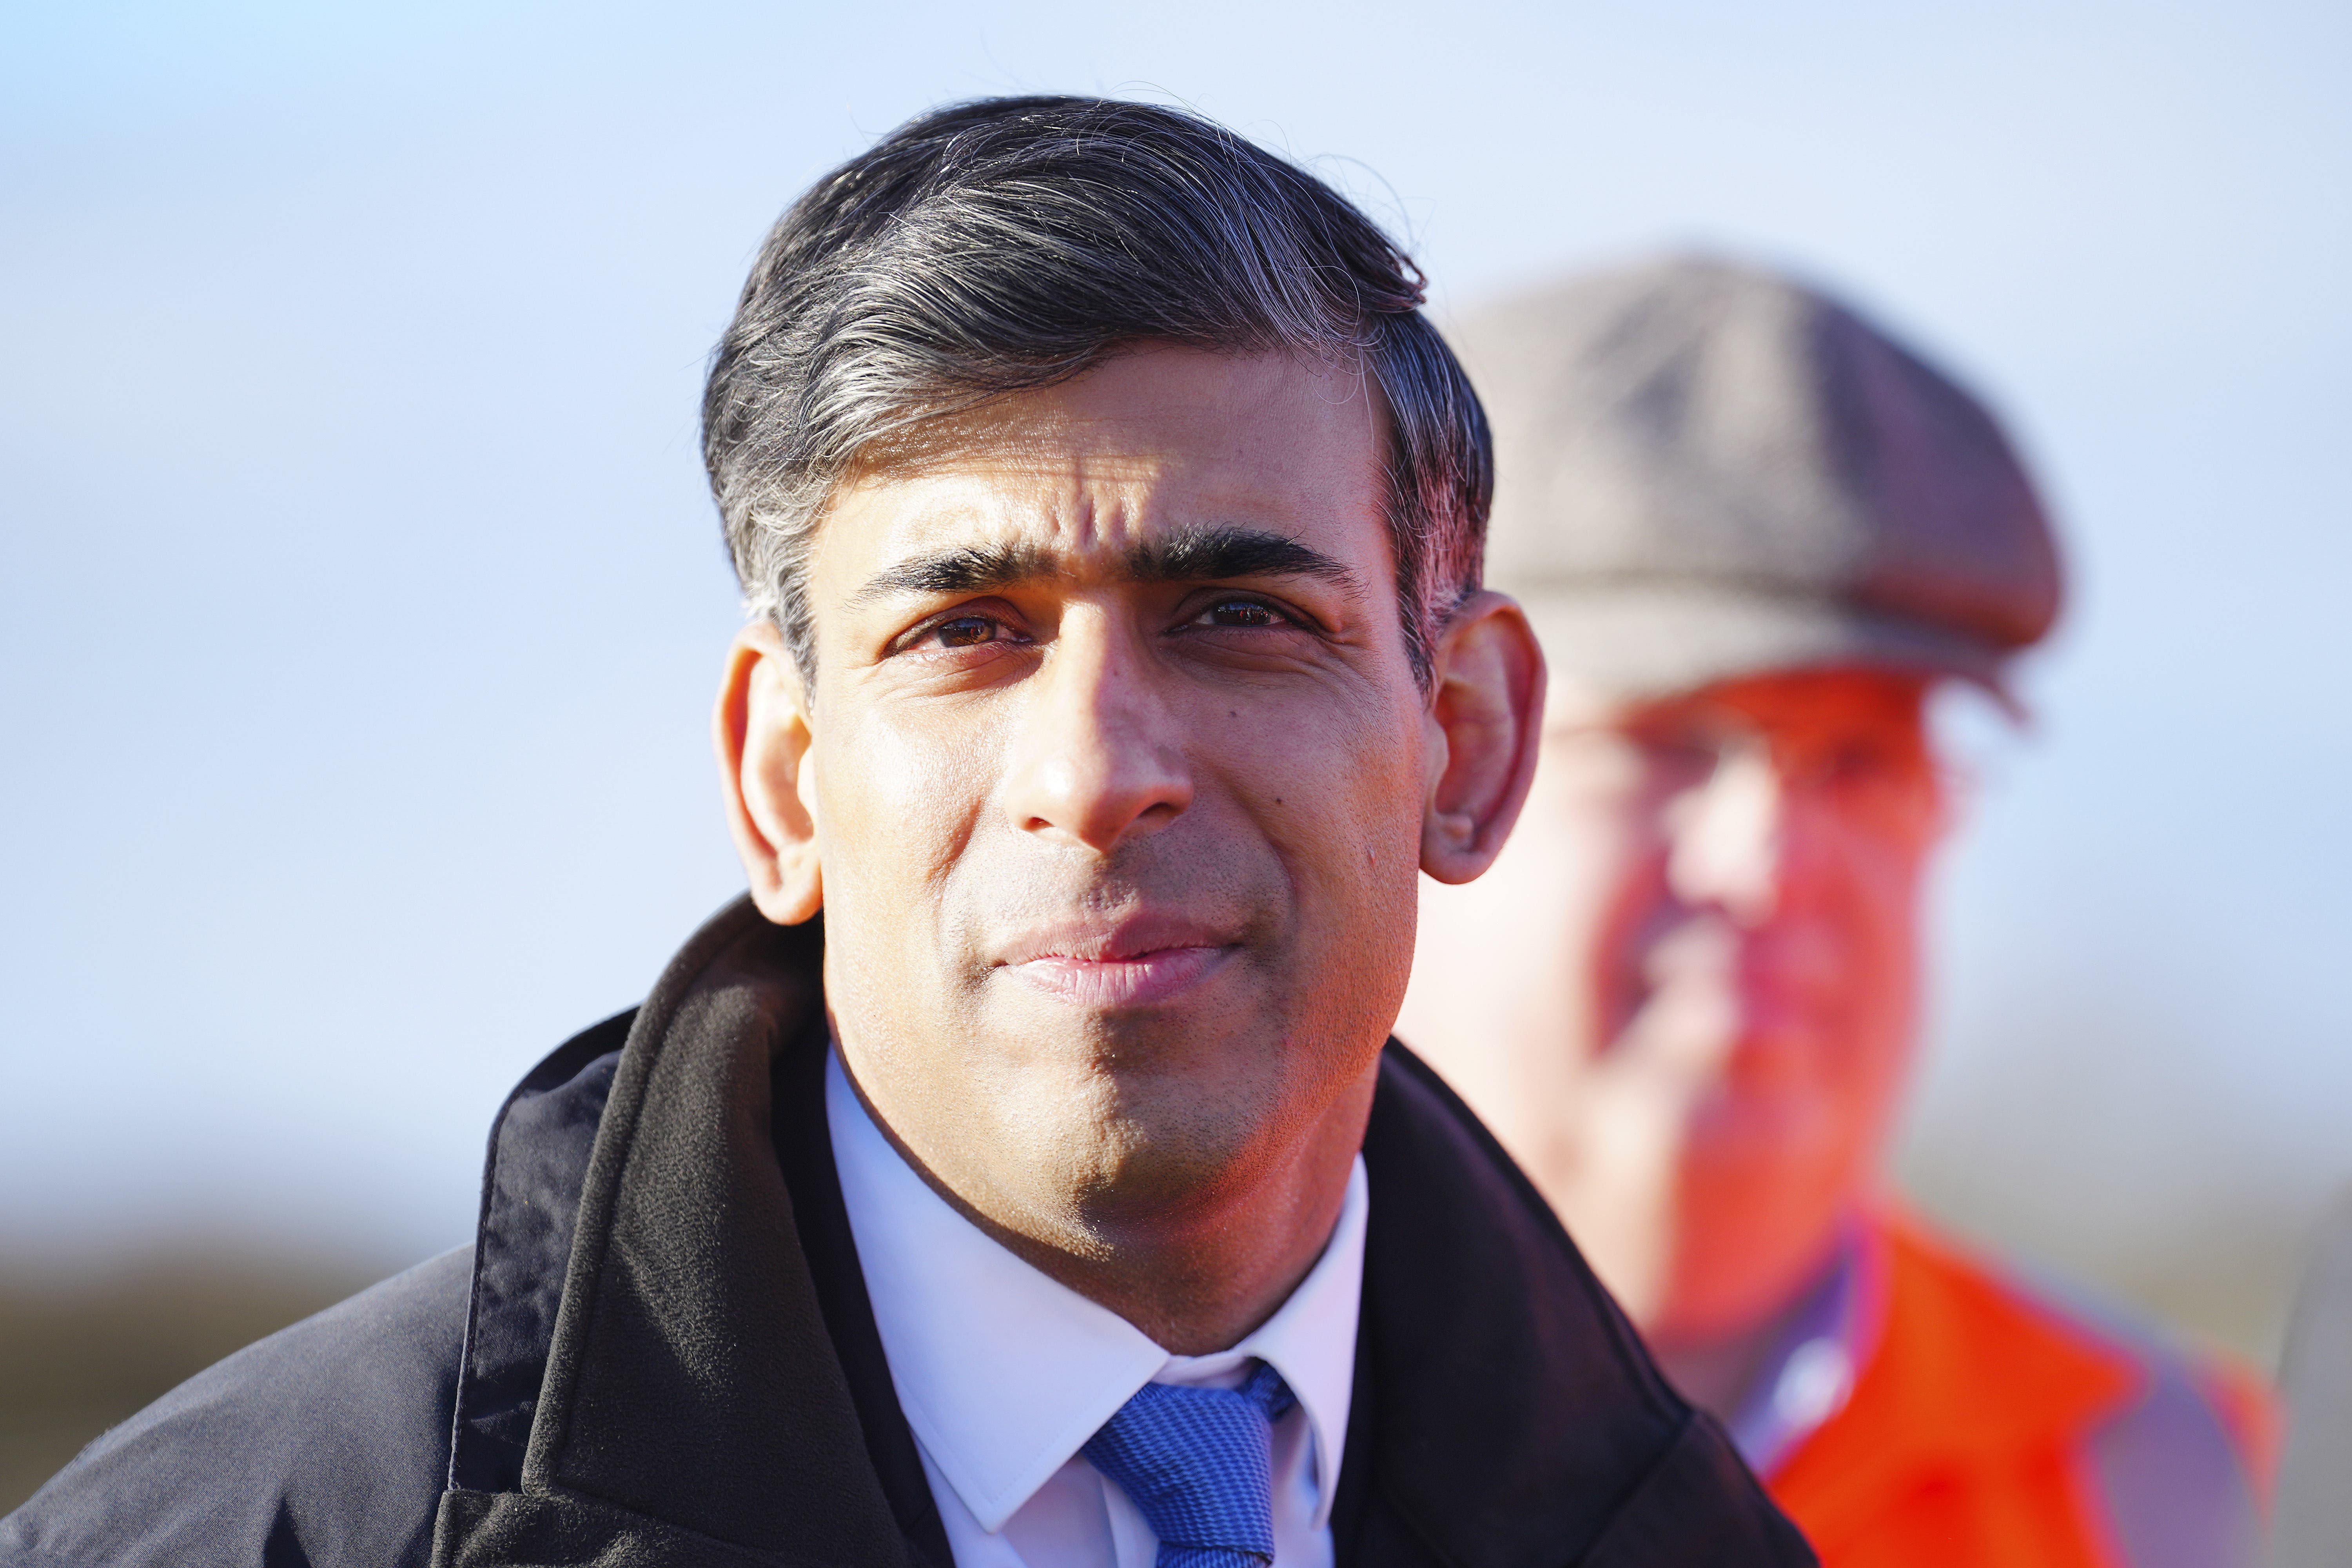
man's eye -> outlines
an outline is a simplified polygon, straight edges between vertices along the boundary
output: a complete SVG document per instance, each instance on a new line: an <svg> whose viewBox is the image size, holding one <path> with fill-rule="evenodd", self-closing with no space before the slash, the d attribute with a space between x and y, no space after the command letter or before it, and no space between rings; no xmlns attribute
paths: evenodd
<svg viewBox="0 0 2352 1568"><path fill-rule="evenodd" d="M1245 599L1233 599L1214 604L1204 611L1195 623L1228 627L1267 627L1288 624L1287 618L1270 606L1259 601Z"/></svg>
<svg viewBox="0 0 2352 1568"><path fill-rule="evenodd" d="M1675 787L1686 787L1706 782L1721 763L1725 747L1718 742L1701 735L1669 732L1641 737L1639 742L1645 762L1655 776Z"/></svg>
<svg viewBox="0 0 2352 1568"><path fill-rule="evenodd" d="M930 635L936 637L940 647L954 648L980 646L996 639L1003 628L993 618L982 616L962 616L940 623L931 629Z"/></svg>

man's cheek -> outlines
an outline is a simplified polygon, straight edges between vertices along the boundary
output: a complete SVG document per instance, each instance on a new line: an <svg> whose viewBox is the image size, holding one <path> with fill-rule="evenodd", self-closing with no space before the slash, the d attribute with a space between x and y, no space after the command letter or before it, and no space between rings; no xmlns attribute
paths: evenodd
<svg viewBox="0 0 2352 1568"><path fill-rule="evenodd" d="M1254 805L1273 837L1318 858L1330 858L1340 842L1360 845L1377 841L1393 812L1398 790L1391 758L1308 721L1251 726L1248 733L1218 741L1220 770Z"/></svg>
<svg viewBox="0 0 2352 1568"><path fill-rule="evenodd" d="M828 799L845 826L852 825L878 835L877 848L911 848L929 821L970 803L965 797L985 795L1000 759L990 757L977 737L929 715L877 714L852 726L840 746L825 758L824 782Z"/></svg>

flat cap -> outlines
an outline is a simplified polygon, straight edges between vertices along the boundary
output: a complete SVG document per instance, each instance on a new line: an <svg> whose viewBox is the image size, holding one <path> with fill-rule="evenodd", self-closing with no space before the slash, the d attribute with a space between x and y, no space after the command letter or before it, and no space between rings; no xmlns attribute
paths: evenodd
<svg viewBox="0 0 2352 1568"><path fill-rule="evenodd" d="M1858 664L1963 676L2001 694L2005 660L2050 629L2063 592L2055 540L2029 477L1992 415L1952 380L1835 300L1795 280L1717 258L1676 258L1577 279L1473 315L1451 336L1483 398L1495 432L1498 477L1486 553L1486 581L1526 603L1554 669L1623 697L1664 695L1739 675Z"/></svg>

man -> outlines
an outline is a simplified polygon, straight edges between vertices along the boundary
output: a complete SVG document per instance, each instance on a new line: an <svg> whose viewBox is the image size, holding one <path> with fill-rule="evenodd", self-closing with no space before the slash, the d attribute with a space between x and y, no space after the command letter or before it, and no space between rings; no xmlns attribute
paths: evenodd
<svg viewBox="0 0 2352 1568"><path fill-rule="evenodd" d="M494 1131L478 1242L231 1359L100 1441L0 1530L7 1564L857 1564L1051 1568L1809 1562L1715 1427L1675 1397L1525 1181L1433 1077L1385 1040L1410 972L1417 875L1475 878L1500 847L1531 776L1543 665L1517 607L1477 586L1489 458L1476 398L1419 307L1419 274L1363 216L1301 171L1181 112L1096 100L1034 98L965 105L915 121L816 184L769 237L713 364L705 407L708 466L753 619L730 657L715 724L728 806L751 891L688 942L640 1009L581 1035L525 1079Z"/></svg>
<svg viewBox="0 0 2352 1568"><path fill-rule="evenodd" d="M1919 878L1948 816L1922 705L1934 683L1958 678L2001 695L2005 662L2048 629L2061 596L2054 544L2031 485L1992 418L1963 390L1838 304L1787 279L1707 260L1675 260L1586 279L1472 321L1462 350L1495 419L1500 484L1489 545L1493 579L1526 603L1551 666L1541 768L1511 849L1476 888L1428 889L1415 981L1398 1030L1460 1089L1547 1194L1685 1394L1716 1414L1829 1565L2242 1563L2254 1547L2259 1396L2141 1335L2032 1293L1885 1202L1884 1159L1914 1049Z"/></svg>

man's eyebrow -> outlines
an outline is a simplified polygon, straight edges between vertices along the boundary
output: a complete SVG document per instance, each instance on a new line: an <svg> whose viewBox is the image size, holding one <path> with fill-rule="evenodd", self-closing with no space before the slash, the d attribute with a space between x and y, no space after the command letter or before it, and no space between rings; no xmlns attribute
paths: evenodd
<svg viewBox="0 0 2352 1568"><path fill-rule="evenodd" d="M1130 581L1156 583L1209 582L1256 576L1307 576L1332 582L1352 591L1360 588L1355 573L1343 563L1293 539L1273 531L1230 525L1202 525L1179 529L1164 538L1138 544L1129 552L1125 564ZM1009 542L968 546L902 562L870 578L850 601L858 607L898 595L971 594L1053 579L1064 574L1064 566L1051 551L1036 544Z"/></svg>
<svg viewBox="0 0 2352 1568"><path fill-rule="evenodd" d="M1273 531L1227 525L1203 525L1181 529L1161 539L1140 543L1129 552L1129 575L1139 582L1208 582L1255 576L1305 576L1332 582L1350 590L1359 587L1355 574L1343 563L1293 539Z"/></svg>
<svg viewBox="0 0 2352 1568"><path fill-rule="evenodd" d="M1050 552L1034 544L1009 542L961 547L942 553L903 561L871 578L853 597L852 605L861 606L900 594L951 594L978 593L1059 576L1061 568Z"/></svg>

